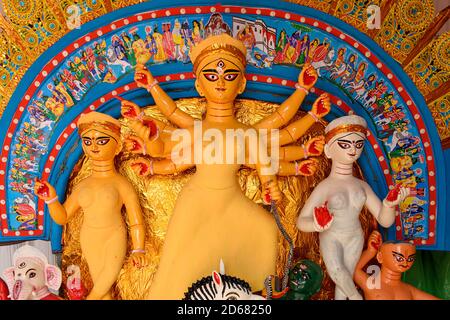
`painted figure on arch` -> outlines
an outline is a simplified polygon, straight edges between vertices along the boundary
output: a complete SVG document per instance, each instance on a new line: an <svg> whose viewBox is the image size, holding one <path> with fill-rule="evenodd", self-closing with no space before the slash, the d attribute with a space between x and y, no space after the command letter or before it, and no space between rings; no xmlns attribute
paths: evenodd
<svg viewBox="0 0 450 320"><path fill-rule="evenodd" d="M146 36L145 41L145 46L149 53L152 57L156 54L157 50L156 46L156 42L153 35L153 28L150 26L146 26L145 29Z"/></svg>
<svg viewBox="0 0 450 320"><path fill-rule="evenodd" d="M80 234L80 240L82 255L86 260L93 283L93 287L86 299L112 299L111 288L116 281L125 259L127 247L127 229L122 217L121 208L125 205L133 250L131 254L131 258L136 267L141 267L147 265L147 259L145 255L145 227L138 197L132 185L115 170L114 159L121 150L120 130L121 126L119 121L105 114L95 112L91 112L85 115L81 115L78 122L78 129L82 142L83 151L92 163L92 174L75 187L64 203L60 203L55 189L48 182L36 181L35 186L35 194L47 204L51 216L56 223L62 225L66 224L75 213L81 208L84 214Z"/></svg>
<svg viewBox="0 0 450 320"><path fill-rule="evenodd" d="M155 174L175 174L196 166L196 172L180 193L168 227L160 263L149 292L149 299L181 299L187 286L210 273L220 258L229 261L228 269L230 273L249 282L254 290L262 290L266 276L274 273L277 253L277 225L268 212L245 196L236 180L236 173L242 164L256 168L259 174L266 201L281 199L275 173L263 174L267 165L260 162L252 163L245 157L245 163L239 163L235 152L232 162L208 163L189 158L187 163L180 164L170 157L177 142L171 141L172 133L178 128L152 119L147 119L136 104L122 100L122 115L130 119L130 125L138 136L127 140L127 144L133 151L164 159L158 161L141 157L131 163L137 174L144 176ZM299 76L295 91L273 114L252 126L244 125L236 120L233 108L236 96L245 90L246 80L244 75L246 62L246 49L243 43L225 34L208 38L192 49L191 55L197 80L195 86L200 95L206 98L206 113L200 124L204 130L211 129L221 132L224 136L227 129L248 131L266 129L270 132L286 125L294 116L309 90L317 80L317 73L307 64ZM313 175L319 163L314 158L302 160L322 153L324 141L322 136L313 138L303 146L284 146L296 141L317 121L330 111L329 96L323 95L316 100L311 111L304 117L280 129L278 138L269 144L279 145L279 158L278 175ZM175 103L161 88L150 72L142 66L136 69L135 80L139 86L147 89L154 99L159 110L175 125L182 128L192 136L196 123L193 118L176 107ZM202 153L210 143L206 141L190 142L187 149L200 147ZM240 151L248 154L250 140L246 138ZM195 267L186 266L186 261L196 261ZM157 132L151 127L149 123L157 124ZM233 229L233 238L228 237L229 231Z"/></svg>
<svg viewBox="0 0 450 320"><path fill-rule="evenodd" d="M163 49L166 56L167 56L168 62L175 62L176 60L175 44L173 36L171 30L171 24L170 22L166 22L162 24L162 32L163 30L162 39Z"/></svg>
<svg viewBox="0 0 450 320"><path fill-rule="evenodd" d="M215 35L220 35L224 33L231 35L231 30L227 23L224 21L223 16L219 13L213 13L204 27L204 38Z"/></svg>
<svg viewBox="0 0 450 320"><path fill-rule="evenodd" d="M197 20L193 20L192 25L192 36L194 45L196 45L202 41L204 36L204 32L203 21L202 19L200 22Z"/></svg>
<svg viewBox="0 0 450 320"><path fill-rule="evenodd" d="M132 46L133 44L133 40L132 40L127 32L123 31L121 34L122 43L125 49L126 57L128 62L133 66L136 64L136 57L133 50Z"/></svg>
<svg viewBox="0 0 450 320"><path fill-rule="evenodd" d="M285 58L285 48L287 44L288 40L286 31L283 28L280 33L279 38L276 45L275 51L276 55L275 56L274 63L283 63Z"/></svg>
<svg viewBox="0 0 450 320"><path fill-rule="evenodd" d="M396 206L410 194L410 189L398 186L390 191L388 195L382 202L367 183L353 176L353 165L362 153L366 137L367 127L366 121L362 117L355 115L350 115L338 118L330 122L325 129L326 136L325 155L333 161L330 175L320 183L316 187L306 202L297 220L297 226L300 231L307 232L319 232L320 250L329 275L336 285L335 300L354 299L362 299L356 288L352 278L354 270L362 251L364 242L363 232L359 218L362 209L364 205L382 227L389 227L394 223Z"/></svg>
<svg viewBox="0 0 450 320"><path fill-rule="evenodd" d="M18 228L20 230L33 230L36 228L37 220L37 214L35 209L36 205L31 196L26 193L23 197L15 199L13 203L13 210L17 213L16 220L21 223Z"/></svg>
<svg viewBox="0 0 450 320"><path fill-rule="evenodd" d="M247 54L252 51L256 43L256 41L254 33L252 27L247 24L246 23L244 28L238 32L237 36L238 40L242 41L247 50Z"/></svg>
<svg viewBox="0 0 450 320"><path fill-rule="evenodd" d="M339 48L337 52L337 56L332 66L330 66L330 79L335 80L341 76L344 72L346 68L346 66L344 62L345 54L347 49L344 47L340 48Z"/></svg>
<svg viewBox="0 0 450 320"><path fill-rule="evenodd" d="M156 52L153 59L155 63L161 63L167 60L167 56L165 52L163 39L164 39L163 35L158 31L158 27L155 23L153 30L153 36L155 43L156 49L155 47Z"/></svg>

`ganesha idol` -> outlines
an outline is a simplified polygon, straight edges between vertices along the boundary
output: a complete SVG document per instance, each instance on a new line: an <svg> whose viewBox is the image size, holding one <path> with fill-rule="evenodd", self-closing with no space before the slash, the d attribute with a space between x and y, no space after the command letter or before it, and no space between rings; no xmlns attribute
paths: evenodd
<svg viewBox="0 0 450 320"><path fill-rule="evenodd" d="M3 271L3 276L9 288L10 296L11 300L60 300L61 298L49 291L51 290L57 291L60 288L62 280L62 274L60 269L56 266L48 264L46 256L40 250L28 245L24 245L15 251L13 257L14 266L10 267Z"/></svg>

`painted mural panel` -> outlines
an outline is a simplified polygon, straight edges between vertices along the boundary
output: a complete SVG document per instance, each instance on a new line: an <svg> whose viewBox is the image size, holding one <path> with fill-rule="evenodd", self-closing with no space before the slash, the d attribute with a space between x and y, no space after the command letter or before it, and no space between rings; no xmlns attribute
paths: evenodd
<svg viewBox="0 0 450 320"><path fill-rule="evenodd" d="M382 147L389 163L394 184L401 183L413 189L413 195L401 208L401 239L428 239L430 230L428 213L427 174L424 149L412 114L396 88L391 83L389 77L380 72L380 67L369 61L370 53L362 54L357 48L357 44L351 45L344 41L345 35L338 37L301 21L293 21L266 16L209 13L202 14L156 18L140 22L95 38L66 56L53 73L40 86L37 94L31 97L14 136L7 171L7 213L2 215L3 225L8 225L2 232L43 230L43 225L38 225L36 201L32 188L34 179L39 176L40 164L46 157L52 132L60 119L85 98L86 94L102 83L110 84L112 91L116 82L133 71L136 63L141 62L150 66L156 64L190 64L189 51L191 47L209 35L226 32L243 41L248 50L247 59L249 64L268 73L282 65L300 68L306 63L310 63L317 69L321 79L333 85L364 110L367 119L372 119L376 137ZM28 232L21 236L33 235Z"/></svg>

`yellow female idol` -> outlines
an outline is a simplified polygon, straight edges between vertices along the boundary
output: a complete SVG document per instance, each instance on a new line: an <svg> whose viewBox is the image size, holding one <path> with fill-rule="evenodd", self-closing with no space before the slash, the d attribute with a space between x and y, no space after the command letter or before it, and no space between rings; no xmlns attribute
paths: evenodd
<svg viewBox="0 0 450 320"><path fill-rule="evenodd" d="M92 174L78 184L63 204L59 202L55 189L48 182L38 181L35 185L35 192L38 197L46 202L51 216L57 224L64 225L81 208L83 212L83 221L80 232L80 241L82 254L88 265L93 284L94 285L86 299L112 299L111 288L116 281L125 259L127 246L127 229L121 213L122 205L126 209L133 250L130 256L136 266L141 267L147 264L145 256L145 229L141 209L137 195L132 185L116 171L114 164L114 158L121 150L120 130L121 126L119 121L107 115L95 112L80 116L78 123L78 129L82 142L83 151L92 163Z"/></svg>

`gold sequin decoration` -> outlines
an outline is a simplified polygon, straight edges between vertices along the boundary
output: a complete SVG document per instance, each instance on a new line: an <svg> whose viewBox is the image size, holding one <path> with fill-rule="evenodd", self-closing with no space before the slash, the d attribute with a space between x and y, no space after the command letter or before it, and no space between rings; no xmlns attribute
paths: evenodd
<svg viewBox="0 0 450 320"><path fill-rule="evenodd" d="M446 32L446 33L439 37L438 42L437 40L433 48L433 60L436 61L437 66L441 69L447 71L445 72L450 72L450 32Z"/></svg>
<svg viewBox="0 0 450 320"><path fill-rule="evenodd" d="M381 28L375 37L375 41L381 46L395 59L401 63L408 55L418 43L424 34L426 30L431 24L434 18L434 5L432 0L420 1L422 0L403 0L396 1L383 21Z"/></svg>
<svg viewBox="0 0 450 320"><path fill-rule="evenodd" d="M25 25L32 24L37 22L43 7L43 0L4 0L0 2L2 6L4 11L10 20L14 23L18 25Z"/></svg>
<svg viewBox="0 0 450 320"><path fill-rule="evenodd" d="M335 16L357 28L359 30L364 32L368 32L367 25L368 18L368 13L367 9L370 5L374 5L381 6L381 0L363 0L365 1L357 0L340 0L336 6L337 7L336 11Z"/></svg>
<svg viewBox="0 0 450 320"><path fill-rule="evenodd" d="M395 11L396 17L403 28L407 31L419 31L424 29L428 27L431 23L435 15L434 9L434 5L433 0L403 0L398 2L398 5Z"/></svg>
<svg viewBox="0 0 450 320"><path fill-rule="evenodd" d="M328 12L333 5L333 0L287 0L287 2L290 2L301 5L306 6L320 10L324 12Z"/></svg>
<svg viewBox="0 0 450 320"><path fill-rule="evenodd" d="M443 140L450 137L450 93L448 93L434 101L429 104L429 108L431 112L433 118L436 124L440 138Z"/></svg>
<svg viewBox="0 0 450 320"><path fill-rule="evenodd" d="M8 42L24 51L22 68L6 68L0 64L0 72L5 80L9 81L8 85L0 88L0 117L25 72L32 64L45 50L70 31L67 26L67 21L68 14L66 10L69 6L74 4L79 5L82 11L82 24L107 13L107 8L115 10L143 2L140 0L35 0L5 0L1 2L5 16L0 15L0 32L6 31ZM409 31L430 22L431 12L435 12L433 6L423 6L419 0L396 1L382 23L382 28L377 33L375 40L396 59L401 62L416 45L423 34L423 29L413 32ZM368 33L366 25L367 12L365 8L372 3L381 7L385 0L288 0L287 1L333 14L336 17L354 26L363 32ZM18 56L12 55L5 60L6 64ZM429 91L420 86L421 94L426 95ZM438 64L442 61L433 54L433 60ZM433 83L442 83L441 75L436 75L440 80ZM405 12L400 16L400 9L405 8ZM2 45L0 38L0 52L3 52ZM432 0L427 0L422 3L428 4ZM39 27L47 32L38 31ZM441 50L438 55L446 53ZM423 13L425 18L418 14ZM346 13L351 9L351 14ZM446 67L440 64L440 68ZM403 33L399 34L402 29Z"/></svg>
<svg viewBox="0 0 450 320"><path fill-rule="evenodd" d="M79 9L81 15L80 20L81 18L81 24L83 24L107 13L107 11L103 0L92 1L92 0L62 0L58 1L60 9L63 13L66 20L67 21L72 14L67 12L68 7L72 5L77 5Z"/></svg>
<svg viewBox="0 0 450 320"><path fill-rule="evenodd" d="M450 71L449 67L450 63L449 59L448 46L450 35L450 31L441 35L429 43L405 68L405 70L418 88L419 88L423 95L425 96L437 89L441 85L450 80Z"/></svg>
<svg viewBox="0 0 450 320"><path fill-rule="evenodd" d="M111 0L111 2L114 10L115 9L119 9L124 7L133 5L142 2L142 0Z"/></svg>

